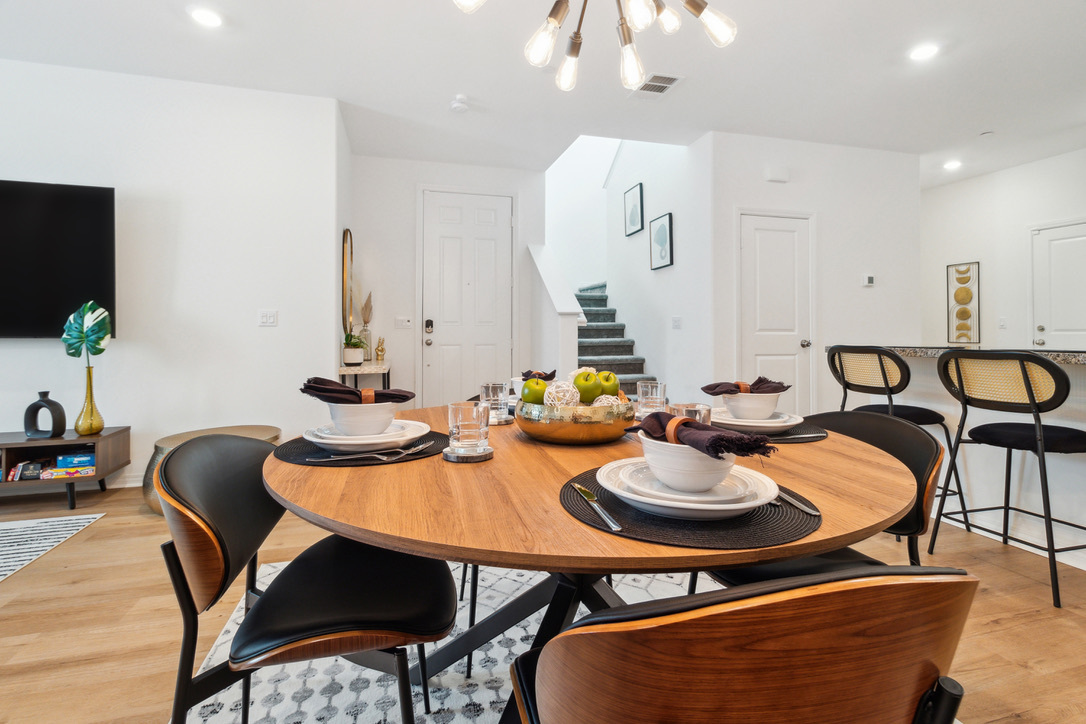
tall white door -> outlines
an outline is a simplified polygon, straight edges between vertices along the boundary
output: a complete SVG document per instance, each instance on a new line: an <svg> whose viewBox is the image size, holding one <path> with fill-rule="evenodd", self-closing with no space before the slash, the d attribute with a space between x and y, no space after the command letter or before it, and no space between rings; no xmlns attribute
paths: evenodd
<svg viewBox="0 0 1086 724"><path fill-rule="evenodd" d="M803 415L811 413L812 371L810 252L810 219L742 214L741 219L740 258L740 374L744 381L752 381L760 375L789 384L791 388L780 398L779 411Z"/></svg>
<svg viewBox="0 0 1086 724"><path fill-rule="evenodd" d="M482 383L508 380L512 373L512 199L507 197L424 191L423 268L421 329L422 389L419 395L424 406L434 406L465 399L477 394Z"/></svg>
<svg viewBox="0 0 1086 724"><path fill-rule="evenodd" d="M1086 350L1086 289L1081 281L1086 268L1086 222L1071 225L1035 230L1033 234L1033 314L1031 337L1033 346L1061 350Z"/></svg>

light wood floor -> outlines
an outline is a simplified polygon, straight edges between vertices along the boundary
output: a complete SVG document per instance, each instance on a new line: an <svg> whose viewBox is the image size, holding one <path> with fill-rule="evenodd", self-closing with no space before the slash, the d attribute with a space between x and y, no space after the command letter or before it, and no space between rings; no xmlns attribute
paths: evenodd
<svg viewBox="0 0 1086 724"><path fill-rule="evenodd" d="M123 722L165 724L169 717L181 623L158 546L168 538L165 522L144 505L139 488L80 493L77 513L105 512L105 517L0 584L0 722L64 723ZM1061 565L1064 609L1052 608L1044 558L944 525L935 556L924 555L924 563L961 567L980 577L981 585L951 673L967 690L958 718L963 722L1086 722L1086 572ZM262 550L261 561L287 560L325 534L288 514ZM0 521L69 515L63 493L0 498ZM238 584L201 622L203 634L197 660L201 660L242 593ZM905 546L882 534L859 547L888 562L906 563Z"/></svg>

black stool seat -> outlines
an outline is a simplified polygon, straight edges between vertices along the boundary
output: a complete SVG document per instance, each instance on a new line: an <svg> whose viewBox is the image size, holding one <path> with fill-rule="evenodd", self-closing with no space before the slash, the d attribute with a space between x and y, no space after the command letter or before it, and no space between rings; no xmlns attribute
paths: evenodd
<svg viewBox="0 0 1086 724"><path fill-rule="evenodd" d="M318 636L349 633L383 631L401 633L413 638L438 637L451 628L455 620L456 596L455 585L446 562L417 557L371 546L337 536L330 536L307 549L279 573L246 615L233 638L230 655L231 664L238 665L286 645Z"/></svg>
<svg viewBox="0 0 1086 724"><path fill-rule="evenodd" d="M1037 451L1036 429L1034 423L992 423L975 427L969 431L969 436L974 442L1025 451ZM1086 431L1056 425L1042 425L1044 448L1044 452L1061 453L1079 453L1086 452Z"/></svg>
<svg viewBox="0 0 1086 724"><path fill-rule="evenodd" d="M882 414L892 414L892 416L901 418L918 425L938 425L944 423L945 419L941 413L931 409L911 405L895 404L891 412L888 404L871 404L855 408L856 411L864 411Z"/></svg>

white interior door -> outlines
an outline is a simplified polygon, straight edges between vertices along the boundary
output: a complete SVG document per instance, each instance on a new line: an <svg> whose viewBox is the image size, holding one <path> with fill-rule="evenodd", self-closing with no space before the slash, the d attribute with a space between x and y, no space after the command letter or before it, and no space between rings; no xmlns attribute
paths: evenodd
<svg viewBox="0 0 1086 724"><path fill-rule="evenodd" d="M420 395L423 406L441 405L478 395L480 384L507 380L512 376L512 198L506 197L425 191L424 200L422 310L422 389Z"/></svg>
<svg viewBox="0 0 1086 724"><path fill-rule="evenodd" d="M1071 225L1035 230L1033 236L1033 324L1031 333L1034 346L1063 350L1086 350L1086 289L1081 280L1086 267L1086 222Z"/></svg>
<svg viewBox="0 0 1086 724"><path fill-rule="evenodd" d="M810 219L742 214L741 219L740 257L740 374L744 381L752 381L760 375L789 384L791 388L780 398L778 411L806 415L811 412L811 340Z"/></svg>

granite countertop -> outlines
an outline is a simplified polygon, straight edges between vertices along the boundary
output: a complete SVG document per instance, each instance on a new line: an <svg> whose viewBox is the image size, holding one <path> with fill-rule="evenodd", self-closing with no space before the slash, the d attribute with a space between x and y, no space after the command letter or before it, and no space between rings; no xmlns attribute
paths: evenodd
<svg viewBox="0 0 1086 724"><path fill-rule="evenodd" d="M1030 349L1021 351L1030 351L1060 364L1077 365L1086 365L1086 351L1049 350L1037 349ZM904 346L886 346L903 357L926 358L936 358L950 347ZM968 349L976 349L971 347Z"/></svg>

